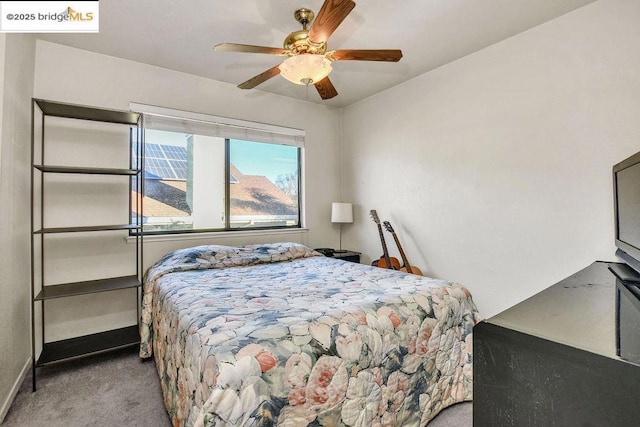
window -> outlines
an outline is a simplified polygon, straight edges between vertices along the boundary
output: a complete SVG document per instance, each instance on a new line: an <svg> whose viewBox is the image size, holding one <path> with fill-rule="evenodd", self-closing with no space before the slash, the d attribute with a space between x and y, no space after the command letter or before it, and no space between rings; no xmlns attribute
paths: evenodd
<svg viewBox="0 0 640 427"><path fill-rule="evenodd" d="M287 146L236 140L229 140L229 205L230 228L265 227L299 226L299 161L298 148Z"/></svg>
<svg viewBox="0 0 640 427"><path fill-rule="evenodd" d="M284 136L267 131L245 127L221 125L208 115L206 121L164 116L147 113L144 117L144 140L145 158L144 191L142 202L145 233L157 234L202 231L217 231L293 227L300 227L301 146L299 135L291 142ZM132 193L133 200L140 195Z"/></svg>

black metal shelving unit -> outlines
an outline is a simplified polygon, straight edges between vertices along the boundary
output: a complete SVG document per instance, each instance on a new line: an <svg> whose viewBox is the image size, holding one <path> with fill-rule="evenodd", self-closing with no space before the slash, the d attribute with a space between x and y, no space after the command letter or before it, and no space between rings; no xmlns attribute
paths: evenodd
<svg viewBox="0 0 640 427"><path fill-rule="evenodd" d="M142 118L140 114L124 111L110 110L38 99L33 99L32 111L31 196L32 203L31 224L31 286L32 376L32 390L36 391L36 368L55 363L135 345L139 343L140 296L139 291L142 282L143 248L142 220L143 216L140 197L133 202L129 199L127 218L130 223L110 225L99 224L86 226L45 227L45 199L46 183L44 177L48 174L64 174L121 176L127 179L130 195L132 191L143 194L143 177L144 165L142 127ZM135 239L135 274L91 280L52 284L48 283L45 272L45 254L46 236L54 234L112 232L133 232ZM129 168L84 167L48 164L45 154L47 117L52 117L117 124L129 127ZM45 304L47 300L114 291L124 289L136 289L137 323L129 326L52 342L45 342ZM37 304L42 304L41 334L37 334L35 315ZM37 341L43 346L40 355L35 354ZM36 119L37 110L41 111L41 118ZM136 215L131 218L134 206ZM39 125L40 133L35 131Z"/></svg>

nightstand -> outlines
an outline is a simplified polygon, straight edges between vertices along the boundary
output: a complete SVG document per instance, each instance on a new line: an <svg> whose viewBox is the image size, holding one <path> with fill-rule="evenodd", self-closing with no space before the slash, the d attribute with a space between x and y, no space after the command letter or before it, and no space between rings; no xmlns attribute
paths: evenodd
<svg viewBox="0 0 640 427"><path fill-rule="evenodd" d="M343 252L334 252L332 257L335 258L356 263L360 263L360 257L361 253L359 252L347 250Z"/></svg>

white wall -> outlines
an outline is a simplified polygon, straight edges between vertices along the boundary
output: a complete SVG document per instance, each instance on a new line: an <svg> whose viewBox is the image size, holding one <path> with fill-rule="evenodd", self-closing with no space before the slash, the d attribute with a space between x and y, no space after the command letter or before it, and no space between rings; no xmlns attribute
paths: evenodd
<svg viewBox="0 0 640 427"><path fill-rule="evenodd" d="M0 423L5 416L21 382L30 361L31 348L30 331L30 227L29 221L30 163L31 98L33 91L33 72L35 52L35 39L32 35L2 34L0 40L0 141Z"/></svg>
<svg viewBox="0 0 640 427"><path fill-rule="evenodd" d="M147 239L144 250L146 268L170 250L207 243L224 244L238 244L283 241L298 241L313 247L329 246L338 241L338 229L330 223L330 203L340 196L339 177L340 111L255 90L243 91L232 85L195 76L42 41L36 44L35 97L64 102L125 110L129 109L129 103L133 102L301 129L306 130L304 155L305 183L303 190L306 199L305 224L309 231L256 234L242 234L234 233L181 240ZM46 340L50 341L118 326L122 322L130 324L135 321L135 301L127 291L110 292L107 296L115 301L115 312L95 315L96 307L105 307L104 300L107 294L84 296L47 302L49 323ZM55 261L66 268L90 271L94 267L70 246L66 251L57 251Z"/></svg>
<svg viewBox="0 0 640 427"><path fill-rule="evenodd" d="M640 150L640 3L636 0L601 0L344 109L343 121L345 152L345 198L356 204L356 222L346 230L346 246L364 251L371 259L382 255L376 227L367 214L371 208L393 224L410 261L429 275L461 282L469 287L483 316L491 316L597 260L614 260L611 165ZM390 248L398 256L392 239L386 239Z"/></svg>

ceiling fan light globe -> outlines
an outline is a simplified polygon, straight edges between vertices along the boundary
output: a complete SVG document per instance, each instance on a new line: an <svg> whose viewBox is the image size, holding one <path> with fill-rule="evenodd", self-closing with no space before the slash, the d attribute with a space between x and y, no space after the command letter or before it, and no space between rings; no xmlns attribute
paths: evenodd
<svg viewBox="0 0 640 427"><path fill-rule="evenodd" d="M328 76L332 70L331 61L323 55L311 54L302 54L300 55L292 56L283 61L279 68L282 76L293 83L301 85L315 84Z"/></svg>

